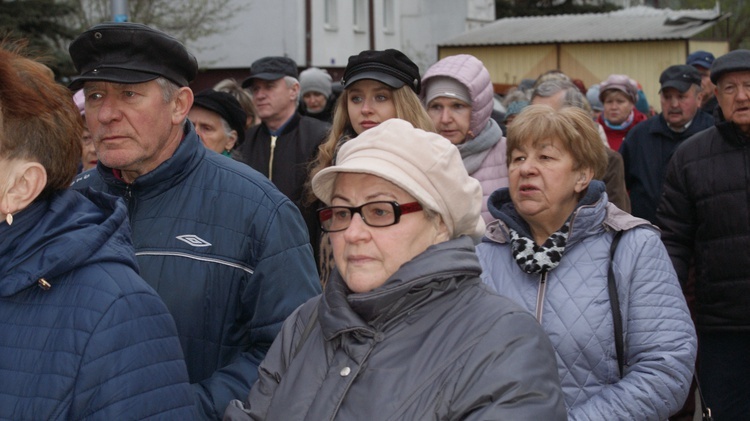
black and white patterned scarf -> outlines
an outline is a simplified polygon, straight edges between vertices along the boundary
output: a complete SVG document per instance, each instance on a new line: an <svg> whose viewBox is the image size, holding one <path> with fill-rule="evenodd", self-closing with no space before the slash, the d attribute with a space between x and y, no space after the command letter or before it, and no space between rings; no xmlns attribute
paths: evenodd
<svg viewBox="0 0 750 421"><path fill-rule="evenodd" d="M540 246L536 244L534 240L519 233L515 230L510 228L512 254L516 262L523 271L530 274L539 274L550 271L559 265L565 250L566 242L568 237L570 225L569 219L558 231L554 233Z"/></svg>

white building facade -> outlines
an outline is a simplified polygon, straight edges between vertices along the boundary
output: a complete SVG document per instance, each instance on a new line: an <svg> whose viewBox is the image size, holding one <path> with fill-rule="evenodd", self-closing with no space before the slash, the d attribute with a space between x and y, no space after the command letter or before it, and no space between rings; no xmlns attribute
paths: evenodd
<svg viewBox="0 0 750 421"><path fill-rule="evenodd" d="M349 56L364 50L395 48L402 51L419 65L423 71L437 60L437 46L440 42L495 20L494 0L238 0L234 0L241 9L227 24L224 32L203 39L199 42L189 46L195 53L202 69L246 69L257 59L266 56L286 56L295 60L300 67L313 66L332 69L345 67Z"/></svg>

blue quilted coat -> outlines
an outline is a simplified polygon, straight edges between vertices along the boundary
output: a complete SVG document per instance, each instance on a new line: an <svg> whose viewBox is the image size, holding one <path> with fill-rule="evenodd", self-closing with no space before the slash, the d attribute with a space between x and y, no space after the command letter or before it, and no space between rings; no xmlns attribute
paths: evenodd
<svg viewBox="0 0 750 421"><path fill-rule="evenodd" d="M527 225L514 210L507 188L498 190L490 198L489 209L498 220L488 226L485 238L477 250L483 269L482 280L503 295L508 296L536 315L556 349L559 373L570 420L664 420L681 408L688 394L696 356L696 335L681 289L668 255L656 229L645 221L631 216L608 203L603 183L594 180L572 217L567 245L560 264L544 276L523 272L513 258L509 242L508 224L528 231ZM614 255L614 270L623 322L624 338L624 377L620 378L615 349L613 319L607 288L607 272L610 261L609 249L615 231L625 231Z"/></svg>
<svg viewBox="0 0 750 421"><path fill-rule="evenodd" d="M194 400L174 322L160 298L138 275L125 205L112 197L91 193L89 200L76 191L57 192L49 201L38 201L17 214L12 226L0 222L0 420L103 420L194 419Z"/></svg>

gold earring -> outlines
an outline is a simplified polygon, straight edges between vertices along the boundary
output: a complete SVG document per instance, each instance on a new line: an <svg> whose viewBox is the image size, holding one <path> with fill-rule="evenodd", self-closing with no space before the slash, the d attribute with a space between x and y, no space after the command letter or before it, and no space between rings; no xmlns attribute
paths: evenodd
<svg viewBox="0 0 750 421"><path fill-rule="evenodd" d="M5 218L6 222L9 226L12 225L13 221L13 215L11 213L7 213Z"/></svg>

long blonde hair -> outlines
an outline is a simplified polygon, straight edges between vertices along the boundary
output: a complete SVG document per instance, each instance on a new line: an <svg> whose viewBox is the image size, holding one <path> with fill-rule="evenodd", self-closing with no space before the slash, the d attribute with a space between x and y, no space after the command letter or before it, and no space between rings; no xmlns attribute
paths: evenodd
<svg viewBox="0 0 750 421"><path fill-rule="evenodd" d="M311 190L311 180L318 172L332 165L334 155L338 144L342 137L347 136L356 137L350 121L347 104L348 97L345 89L337 100L333 117L331 129L326 139L318 148L317 158L310 165L309 175L305 186L307 204L313 204L317 199ZM392 89L394 106L396 111L396 118L402 119L409 122L415 127L426 131L435 132L434 124L417 95L409 86L405 85L397 89Z"/></svg>

